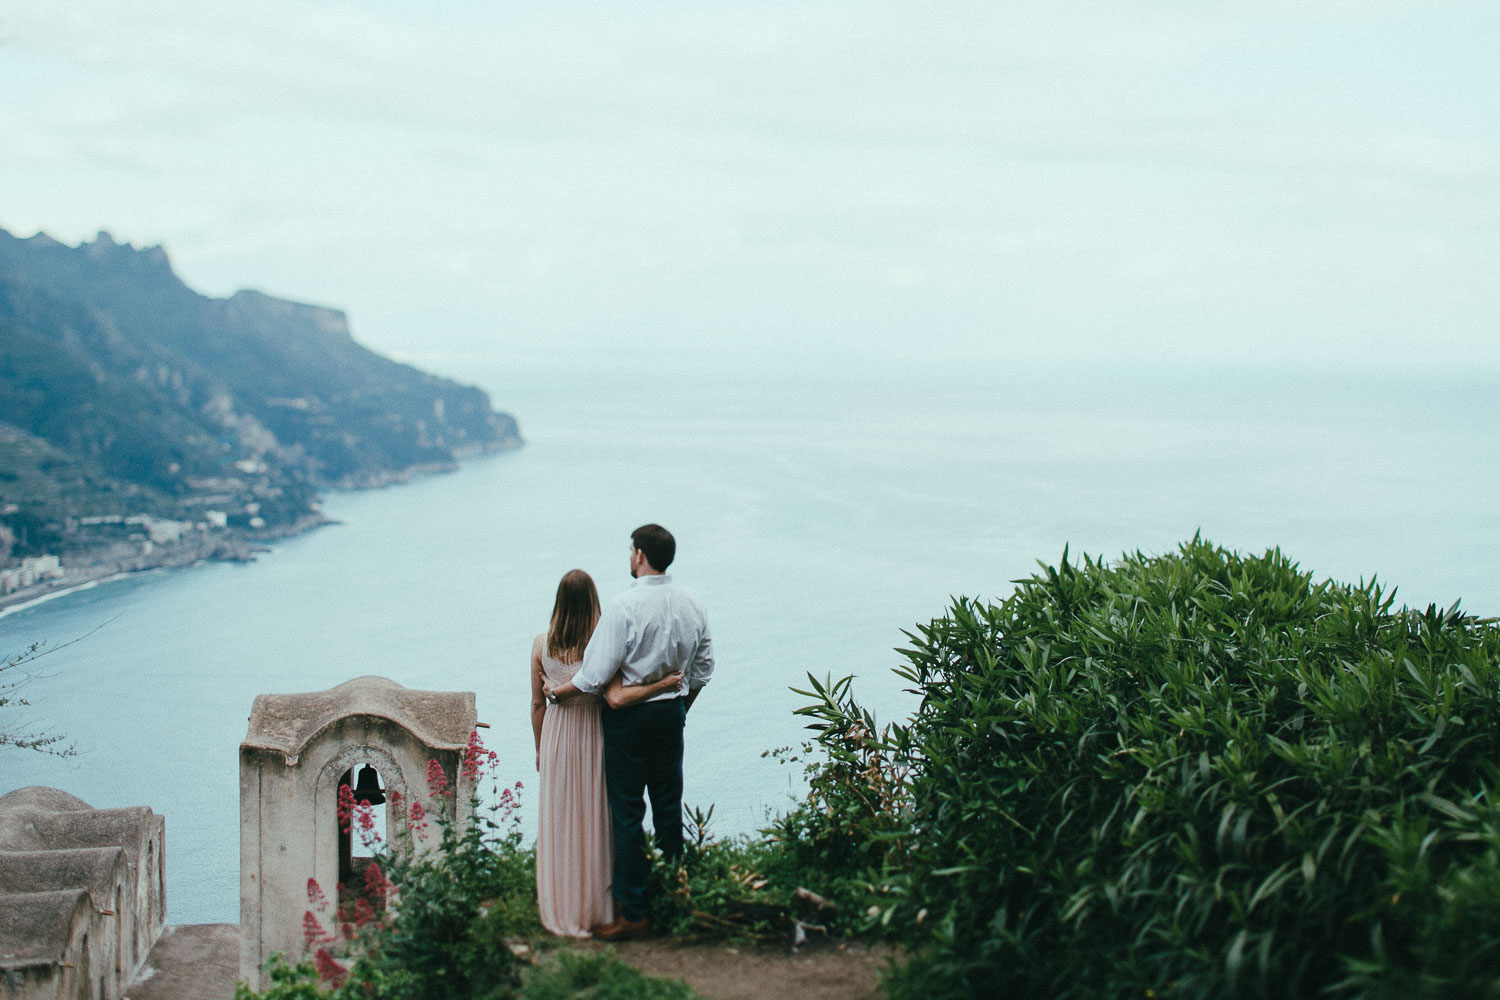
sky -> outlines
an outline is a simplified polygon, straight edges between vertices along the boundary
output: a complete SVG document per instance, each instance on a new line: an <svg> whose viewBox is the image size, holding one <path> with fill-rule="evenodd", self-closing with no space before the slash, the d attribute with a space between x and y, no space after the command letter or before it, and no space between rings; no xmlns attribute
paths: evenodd
<svg viewBox="0 0 1500 1000"><path fill-rule="evenodd" d="M1500 365L1500 9L1492 3L1284 0L1068 0L601 3L242 0L0 0L0 227L76 243L104 230L138 246L162 244L189 285L219 297L243 287L347 310L357 340L398 357L431 359L580 352L647 358L676 353L795 358L1083 359Z"/></svg>

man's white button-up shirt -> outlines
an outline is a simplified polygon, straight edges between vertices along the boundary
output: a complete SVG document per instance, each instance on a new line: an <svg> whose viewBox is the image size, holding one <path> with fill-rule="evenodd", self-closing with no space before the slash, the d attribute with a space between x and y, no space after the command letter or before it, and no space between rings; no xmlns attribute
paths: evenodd
<svg viewBox="0 0 1500 1000"><path fill-rule="evenodd" d="M601 693L618 670L626 686L648 683L676 670L684 675L684 689L657 694L651 701L669 700L701 687L709 681L714 665L711 641L703 602L696 593L675 583L668 575L646 575L635 580L632 587L608 603L587 646L581 665L571 681L583 693Z"/></svg>

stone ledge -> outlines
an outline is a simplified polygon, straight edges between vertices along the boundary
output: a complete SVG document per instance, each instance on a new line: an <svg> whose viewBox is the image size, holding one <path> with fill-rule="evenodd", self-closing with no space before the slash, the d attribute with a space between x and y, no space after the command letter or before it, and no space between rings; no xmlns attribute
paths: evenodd
<svg viewBox="0 0 1500 1000"><path fill-rule="evenodd" d="M125 993L124 1000L233 1000L239 972L240 950L239 927L232 924L201 924L168 927L153 948L137 976Z"/></svg>

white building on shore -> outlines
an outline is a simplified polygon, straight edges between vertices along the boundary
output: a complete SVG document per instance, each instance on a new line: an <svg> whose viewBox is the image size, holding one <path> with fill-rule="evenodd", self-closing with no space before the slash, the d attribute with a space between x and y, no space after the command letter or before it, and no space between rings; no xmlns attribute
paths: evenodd
<svg viewBox="0 0 1500 1000"><path fill-rule="evenodd" d="M24 558L19 567L0 571L0 595L8 594L44 581L63 578L63 573L59 556L45 554L38 556Z"/></svg>

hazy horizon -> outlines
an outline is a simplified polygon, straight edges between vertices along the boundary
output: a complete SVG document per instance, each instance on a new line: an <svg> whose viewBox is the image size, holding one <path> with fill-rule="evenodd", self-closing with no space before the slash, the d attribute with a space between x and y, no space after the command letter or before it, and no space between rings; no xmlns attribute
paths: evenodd
<svg viewBox="0 0 1500 1000"><path fill-rule="evenodd" d="M1500 14L1477 3L1062 4L713 3L696 7L440 3L409 11L394 3L106 1L73 8L14 0L0 13L1 226L77 244L102 229L135 246L163 244L189 286L219 297L243 287L347 310L357 340L408 359L564 352L665 357L682 352L786 358L1089 359L1311 366L1345 363L1500 365L1500 137L1493 109Z"/></svg>

